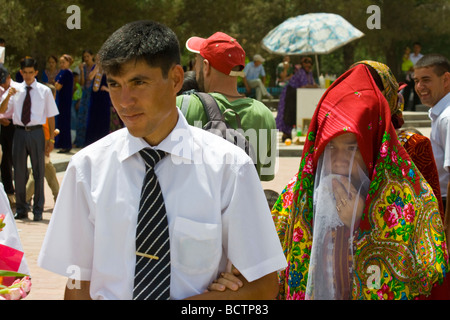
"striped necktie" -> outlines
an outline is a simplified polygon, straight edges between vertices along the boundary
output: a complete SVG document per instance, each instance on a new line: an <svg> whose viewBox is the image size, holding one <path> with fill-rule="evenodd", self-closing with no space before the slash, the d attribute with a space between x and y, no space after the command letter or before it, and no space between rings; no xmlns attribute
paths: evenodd
<svg viewBox="0 0 450 320"><path fill-rule="evenodd" d="M136 261L134 285L133 300L168 300L170 297L170 244L168 226L163 196L154 169L155 165L159 161L167 154L163 151L147 148L139 151L146 164L146 173L142 189L136 233Z"/></svg>

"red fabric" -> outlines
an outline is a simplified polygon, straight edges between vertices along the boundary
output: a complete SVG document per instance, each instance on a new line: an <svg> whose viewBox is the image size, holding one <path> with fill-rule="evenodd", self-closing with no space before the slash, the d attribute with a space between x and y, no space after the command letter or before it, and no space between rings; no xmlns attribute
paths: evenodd
<svg viewBox="0 0 450 320"><path fill-rule="evenodd" d="M315 143L307 140L304 147L304 152L315 146L317 148L314 153L313 166L317 168L317 163L326 145L335 137L345 132L349 132L356 135L360 150L368 171L370 180L372 180L375 165L382 146L383 137L386 132L392 137L396 137L396 131L392 124L390 109L387 101L378 88L366 65L360 64L346 72L334 82L322 97L311 122L311 132L317 132ZM411 159L406 151L397 139L391 139L391 143L398 151L398 156L402 159ZM366 219L368 207L367 205L360 226L363 231L371 229L370 222ZM419 178L413 186L417 194L421 189ZM372 121L380 121L376 125ZM295 199L299 198L297 193Z"/></svg>
<svg viewBox="0 0 450 320"><path fill-rule="evenodd" d="M20 266L24 253L20 251L4 245L0 244L0 270L10 271L17 272ZM15 279L14 277L4 277L2 285L10 286Z"/></svg>

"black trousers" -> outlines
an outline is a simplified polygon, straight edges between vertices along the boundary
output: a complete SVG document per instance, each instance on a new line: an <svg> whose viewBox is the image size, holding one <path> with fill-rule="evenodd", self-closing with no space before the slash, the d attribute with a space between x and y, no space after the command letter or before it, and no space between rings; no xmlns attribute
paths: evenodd
<svg viewBox="0 0 450 320"><path fill-rule="evenodd" d="M6 194L14 194L15 191L13 183L13 169L12 150L13 138L15 130L15 127L12 122L7 126L1 125L0 139L0 143L2 147L3 155L0 167L2 183L3 183Z"/></svg>
<svg viewBox="0 0 450 320"><path fill-rule="evenodd" d="M42 127L28 131L18 127L16 127L13 140L13 154L14 176L16 196L16 214L26 214L29 209L26 200L26 186L28 178L28 165L27 167L28 156L30 157L35 183L35 189L33 205L33 214L42 214L45 200L44 195L45 158L45 139Z"/></svg>

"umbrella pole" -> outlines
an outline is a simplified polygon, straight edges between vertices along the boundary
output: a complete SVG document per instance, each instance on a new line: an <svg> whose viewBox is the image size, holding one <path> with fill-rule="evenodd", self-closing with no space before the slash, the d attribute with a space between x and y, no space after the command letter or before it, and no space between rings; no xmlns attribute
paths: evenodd
<svg viewBox="0 0 450 320"><path fill-rule="evenodd" d="M316 63L317 75L318 79L320 78L319 65L318 56L316 53L315 57Z"/></svg>

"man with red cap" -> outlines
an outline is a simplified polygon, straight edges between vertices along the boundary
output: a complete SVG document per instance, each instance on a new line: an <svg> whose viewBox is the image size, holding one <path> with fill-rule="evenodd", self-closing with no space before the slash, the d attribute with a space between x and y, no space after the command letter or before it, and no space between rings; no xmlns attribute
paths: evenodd
<svg viewBox="0 0 450 320"><path fill-rule="evenodd" d="M261 181L269 181L274 178L275 170L277 138L276 126L273 114L262 102L246 97L238 92L237 87L238 77L244 77L245 57L245 52L236 39L222 32L217 32L208 38L192 37L187 40L186 47L189 51L196 53L195 66L196 77L200 91L210 93L223 113L227 109L234 110L239 116L241 120L241 126L246 137L252 145L257 156L256 165ZM176 101L190 125L197 125L200 121L202 126L207 123L208 119L200 99L194 95L179 95ZM225 113L225 120L233 129L238 129L234 113Z"/></svg>

